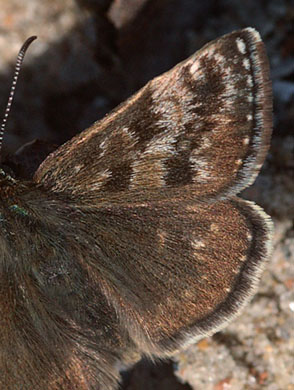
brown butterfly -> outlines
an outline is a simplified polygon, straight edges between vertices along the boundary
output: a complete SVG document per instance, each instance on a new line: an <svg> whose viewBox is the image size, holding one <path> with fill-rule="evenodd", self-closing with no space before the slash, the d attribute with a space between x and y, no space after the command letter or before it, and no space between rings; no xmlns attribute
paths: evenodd
<svg viewBox="0 0 294 390"><path fill-rule="evenodd" d="M194 342L221 329L241 310L253 294L262 270L270 252L272 224L269 217L256 204L235 197L241 190L252 184L261 167L270 144L272 103L268 64L263 43L255 29L247 28L224 36L214 41L166 73L150 81L146 86L100 121L59 148L42 163L31 181L16 180L0 169L0 388L7 390L78 390L116 389L119 378L118 362L127 364L137 361L142 356L165 357Z"/></svg>

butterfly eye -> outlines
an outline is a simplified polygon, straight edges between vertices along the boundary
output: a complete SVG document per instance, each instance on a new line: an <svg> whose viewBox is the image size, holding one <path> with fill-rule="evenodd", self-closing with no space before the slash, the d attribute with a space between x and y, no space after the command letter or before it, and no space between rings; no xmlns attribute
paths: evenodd
<svg viewBox="0 0 294 390"><path fill-rule="evenodd" d="M13 179L12 180L16 178L16 176L13 170L9 167L7 165L1 164L0 171L0 175L9 179Z"/></svg>

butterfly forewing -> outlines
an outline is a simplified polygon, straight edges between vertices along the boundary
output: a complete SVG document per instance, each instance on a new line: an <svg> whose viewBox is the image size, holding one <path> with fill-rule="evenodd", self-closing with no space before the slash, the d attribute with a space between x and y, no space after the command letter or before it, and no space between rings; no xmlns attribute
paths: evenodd
<svg viewBox="0 0 294 390"><path fill-rule="evenodd" d="M271 128L271 103L268 65L263 44L258 33L252 29L245 29L227 35L213 42L168 72L154 79L136 94L106 117L61 147L47 158L35 174L35 180L49 189L87 202L95 199L96 204L110 204L162 200L173 198L189 200L227 197L236 193L253 182L260 168L269 144Z"/></svg>

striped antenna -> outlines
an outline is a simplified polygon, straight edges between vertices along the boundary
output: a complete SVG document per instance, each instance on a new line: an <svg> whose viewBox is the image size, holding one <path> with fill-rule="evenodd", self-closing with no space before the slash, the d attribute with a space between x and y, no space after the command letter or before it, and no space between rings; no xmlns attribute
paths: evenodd
<svg viewBox="0 0 294 390"><path fill-rule="evenodd" d="M11 107L14 96L17 81L20 71L21 67L24 57L26 51L30 45L37 37L35 36L31 36L25 41L20 50L17 57L15 68L14 75L8 101L5 112L4 117L1 124L0 131L0 152L2 148L3 137L7 120Z"/></svg>

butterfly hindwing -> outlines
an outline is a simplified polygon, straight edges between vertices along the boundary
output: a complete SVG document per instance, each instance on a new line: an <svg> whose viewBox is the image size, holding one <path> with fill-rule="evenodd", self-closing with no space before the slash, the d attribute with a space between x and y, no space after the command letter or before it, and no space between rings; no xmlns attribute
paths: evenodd
<svg viewBox="0 0 294 390"><path fill-rule="evenodd" d="M142 352L158 355L166 355L189 342L196 340L215 331L223 326L240 310L252 295L265 262L270 252L271 222L262 210L251 202L235 198L233 200L201 205L195 204L186 205L176 201L163 202L159 204L148 203L140 206L115 206L111 208L98 208L97 215L98 226L95 240L102 249L103 265L99 259L91 265L91 273L95 275L95 268L103 269L103 280L100 285L108 300L115 309L133 340Z"/></svg>

